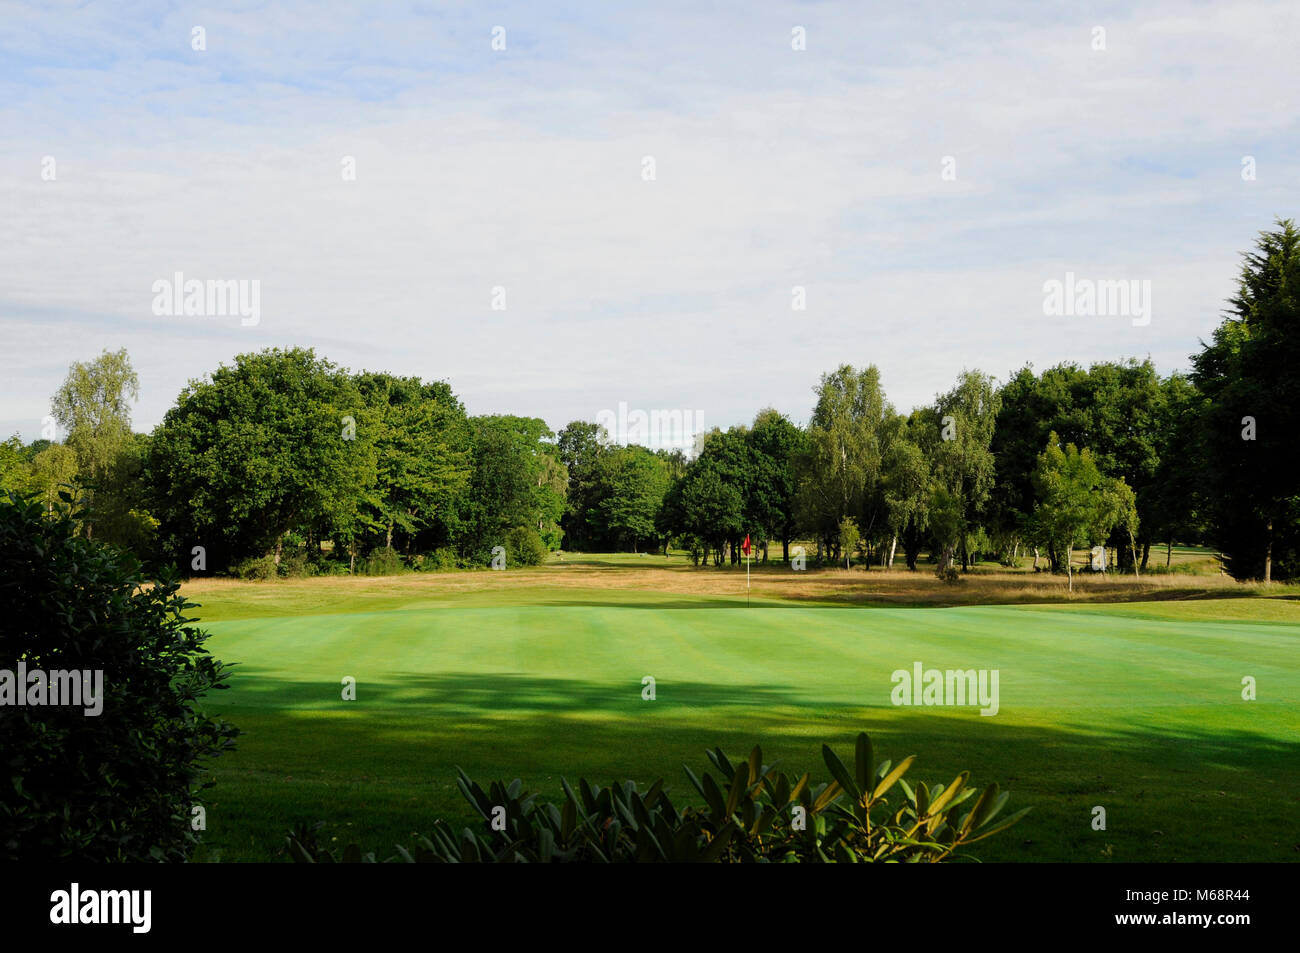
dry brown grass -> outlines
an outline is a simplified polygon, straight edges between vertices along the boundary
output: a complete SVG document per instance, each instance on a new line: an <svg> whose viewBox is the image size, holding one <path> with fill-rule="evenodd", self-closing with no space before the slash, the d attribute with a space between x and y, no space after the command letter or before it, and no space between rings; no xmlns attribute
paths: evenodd
<svg viewBox="0 0 1300 953"><path fill-rule="evenodd" d="M751 577L753 599L828 605L934 606L1068 602L1077 603L1236 597L1263 594L1264 586L1239 583L1222 574L1174 574L1123 576L1075 573L1073 594L1069 592L1066 576L981 567L963 575L960 584L944 584L929 571L840 569L826 568L797 572L781 567L754 567ZM633 565L612 561L553 562L545 567L501 573L486 571L421 573L384 577L328 577L251 582L217 578L193 580L183 588L189 598L235 598L246 605L290 603L328 594L342 601L431 600L478 595L490 602L494 593L527 599L541 590L562 593L566 590L621 590L669 595L744 599L746 592L745 568L718 567L696 568L679 558L648 557L650 565ZM1287 587L1271 586L1269 595L1282 595Z"/></svg>

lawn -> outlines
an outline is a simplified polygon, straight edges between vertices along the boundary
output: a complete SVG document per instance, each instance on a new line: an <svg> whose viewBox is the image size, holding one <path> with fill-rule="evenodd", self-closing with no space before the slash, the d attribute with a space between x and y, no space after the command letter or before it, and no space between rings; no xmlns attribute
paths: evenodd
<svg viewBox="0 0 1300 953"><path fill-rule="evenodd" d="M295 821L325 821L325 838L356 839L383 856L439 816L471 822L453 781L457 764L478 779L521 777L528 788L557 794L560 778L667 780L679 799L695 800L681 766L706 767L703 750L716 744L738 754L761 742L767 759L826 780L819 747L825 740L847 755L857 730L871 732L879 757L920 756L909 777L946 782L963 769L979 784L997 781L1012 792L1009 808L1034 807L1022 824L974 849L983 861L1295 861L1300 857L1300 605L1291 594L1263 599L1247 588L1211 593L1218 598L1137 598L1118 604L1043 602L1028 605L864 606L779 589L786 576L756 579L753 607L745 606L743 572L642 567L647 556L520 572L245 583L207 582L189 587L216 657L239 664L230 690L213 696L210 706L243 728L238 750L217 762L203 859L269 860ZM989 718L973 707L894 707L890 673L917 663L940 669L997 669L1000 711ZM841 595L877 583L885 574L818 573ZM1242 700L1242 676L1256 678L1258 700ZM356 678L356 701L341 700L343 677ZM1093 807L1106 808L1107 830L1092 830ZM642 700L642 678L656 679L656 700Z"/></svg>

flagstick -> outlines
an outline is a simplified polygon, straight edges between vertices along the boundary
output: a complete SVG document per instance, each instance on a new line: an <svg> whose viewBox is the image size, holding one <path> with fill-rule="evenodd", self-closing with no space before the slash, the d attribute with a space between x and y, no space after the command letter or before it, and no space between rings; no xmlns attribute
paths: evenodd
<svg viewBox="0 0 1300 953"><path fill-rule="evenodd" d="M747 607L750 607L750 555L748 552L746 555L747 579Z"/></svg>

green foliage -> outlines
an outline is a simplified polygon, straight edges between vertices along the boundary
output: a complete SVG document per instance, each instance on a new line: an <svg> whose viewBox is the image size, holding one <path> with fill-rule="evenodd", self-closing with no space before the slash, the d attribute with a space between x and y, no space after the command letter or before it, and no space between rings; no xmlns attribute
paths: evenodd
<svg viewBox="0 0 1300 953"><path fill-rule="evenodd" d="M1115 526L1122 526L1132 536L1137 526L1134 494L1122 479L1112 479L1102 475L1091 452L1086 448L1079 450L1073 443L1062 446L1054 432L1049 437L1048 446L1040 456L1034 479L1038 500L1032 517L1031 535L1065 557L1066 568L1072 579L1070 555L1075 548L1104 541Z"/></svg>
<svg viewBox="0 0 1300 953"><path fill-rule="evenodd" d="M1102 475L1123 480L1135 493L1137 540L1145 545L1171 531L1183 535L1195 522L1185 518L1193 512L1197 457L1188 425L1196 421L1194 391L1177 374L1162 383L1151 361L1096 362L1086 371L1072 363L1058 365L1037 376L1026 366L1004 385L992 443L996 464L996 482L988 509L989 519L1005 537L1027 533L1035 502L1034 474L1038 455L1053 432L1061 442L1089 448ZM1123 529L1112 542L1131 545Z"/></svg>
<svg viewBox="0 0 1300 953"><path fill-rule="evenodd" d="M234 366L220 366L207 381L192 381L154 433L147 466L149 482L158 500L156 513L166 530L165 548L169 553L188 553L193 545L205 545L210 564L223 565L244 557L270 554L280 546L286 533L321 523L345 528L355 523L376 477L375 443L379 429L352 378L308 349L272 350L236 356ZM348 439L345 417L355 420L355 433Z"/></svg>
<svg viewBox="0 0 1300 953"><path fill-rule="evenodd" d="M638 548L638 543L652 539L655 535L659 514L669 483L667 462L645 448L639 446L609 447L595 460L590 477L588 521L592 532L611 542L616 549Z"/></svg>
<svg viewBox="0 0 1300 953"><path fill-rule="evenodd" d="M278 567L273 556L261 556L259 557L251 557L235 562L230 568L231 575L242 580L255 581L263 581L278 577Z"/></svg>
<svg viewBox="0 0 1300 953"><path fill-rule="evenodd" d="M145 580L131 556L77 535L77 519L63 507L47 515L41 503L5 493L0 502L0 667L13 671L20 661L31 671L102 673L102 709L96 716L69 705L0 705L0 732L5 770L0 785L0 858L12 862L185 860L198 841L189 824L192 806L203 803L206 761L232 747L236 728L205 715L199 705L208 690L224 688L228 670L202 647L207 635L189 624L184 612L193 605L178 595L176 579Z"/></svg>
<svg viewBox="0 0 1300 953"><path fill-rule="evenodd" d="M933 484L944 493L941 501L951 509L932 522L937 546L948 553L960 552L964 570L969 564L969 541L994 486L995 460L991 446L1001 399L990 376L974 371L963 371L954 389L937 399L929 425L922 438L929 454Z"/></svg>
<svg viewBox="0 0 1300 953"><path fill-rule="evenodd" d="M444 571L456 569L460 565L455 551L448 547L443 547L423 555L416 567L423 571Z"/></svg>
<svg viewBox="0 0 1300 953"><path fill-rule="evenodd" d="M315 575L315 568L310 560L306 551L300 548L296 548L291 551L283 553L277 570L279 576L287 578L301 578Z"/></svg>
<svg viewBox="0 0 1300 953"><path fill-rule="evenodd" d="M492 546L500 545L507 531L519 526L540 526L558 546L560 520L564 513L568 477L553 445L546 442L555 436L541 419L502 415L472 417L473 439L473 471L469 486L460 551L470 562L487 563Z"/></svg>
<svg viewBox="0 0 1300 953"><path fill-rule="evenodd" d="M684 771L705 807L676 808L660 779L643 790L630 780L597 789L581 779L576 790L563 780L564 798L557 806L524 790L520 780L491 782L486 789L458 771L458 786L464 798L485 821L486 831L455 830L440 820L409 849L399 846L389 862L431 863L696 862L708 863L771 862L940 862L964 856L958 852L1015 824L1028 810L997 820L1009 796L993 784L977 794L964 771L947 785L910 785L903 779L915 759L876 764L869 735L859 733L851 771L828 745L821 751L832 780L813 786L809 773L795 779L764 763L761 748L756 746L745 759L733 762L718 748L706 753L717 773ZM287 835L287 853L296 862L375 862L376 855L350 843L339 858L316 841L316 828L300 824Z"/></svg>
<svg viewBox="0 0 1300 953"><path fill-rule="evenodd" d="M529 526L512 527L505 535L504 547L506 551L507 567L516 566L537 566L544 563L549 551L537 531Z"/></svg>
<svg viewBox="0 0 1300 953"><path fill-rule="evenodd" d="M832 373L823 375L817 392L818 398L809 424L806 448L798 467L801 488L799 510L802 524L829 544L836 539L841 519L849 517L865 522L869 496L874 492L881 475L882 454L885 430L895 415L884 396L878 369L873 365L859 371L845 364Z"/></svg>
<svg viewBox="0 0 1300 953"><path fill-rule="evenodd" d="M719 552L726 541L735 537L743 529L743 498L740 490L724 473L718 463L712 458L701 456L680 483L680 491L673 496L673 507L680 515L680 527L684 532L705 544L707 561L707 549L711 548Z"/></svg>
<svg viewBox="0 0 1300 953"><path fill-rule="evenodd" d="M564 465L567 475L566 504L563 516L563 527L568 546L573 549L588 550L599 544L597 538L598 528L591 523L599 500L599 493L595 482L596 466L604 451L608 436L603 427L596 423L583 421L572 421L558 433L556 443L558 459Z"/></svg>
<svg viewBox="0 0 1300 953"><path fill-rule="evenodd" d="M358 388L372 412L376 458L376 484L366 492L365 519L390 547L396 533L413 538L426 531L442 542L449 540L470 479L470 430L463 408L446 383L425 384L417 378L401 378L381 373L364 373L356 377Z"/></svg>
<svg viewBox="0 0 1300 953"><path fill-rule="evenodd" d="M807 453L807 434L775 409L767 408L758 413L748 434L749 442L754 451L754 465L757 472L751 496L751 508L746 522L757 528L762 538L775 537L783 542L783 558L788 558L788 544L798 531L798 461Z"/></svg>
<svg viewBox="0 0 1300 953"><path fill-rule="evenodd" d="M359 570L360 574L371 576L387 576L401 574L408 571L407 566L399 553L390 547L377 547L369 554L362 563Z"/></svg>
<svg viewBox="0 0 1300 953"><path fill-rule="evenodd" d="M31 466L21 439L16 435L0 443L0 492L9 491L21 494L35 488L35 484Z"/></svg>
<svg viewBox="0 0 1300 953"><path fill-rule="evenodd" d="M845 568L849 568L852 556L861 541L861 533L856 521L846 516L839 523L837 540L845 562Z"/></svg>
<svg viewBox="0 0 1300 953"><path fill-rule="evenodd" d="M123 445L131 437L129 402L138 396L138 378L132 367L126 349L111 353L106 350L92 362L73 362L64 382L52 399L52 415L67 431L67 445L76 454L77 468L82 477L92 482L97 481L112 463Z"/></svg>
<svg viewBox="0 0 1300 953"><path fill-rule="evenodd" d="M54 506L59 499L60 492L72 488L76 480L77 470L76 454L72 449L64 444L50 444L33 455L31 460L32 488L40 493L40 499L48 509Z"/></svg>
<svg viewBox="0 0 1300 953"><path fill-rule="evenodd" d="M1212 537L1224 551L1228 571L1237 579L1300 577L1300 480L1296 480L1294 441L1300 429L1300 232L1291 220L1279 220L1273 230L1261 233L1252 252L1245 254L1237 293L1230 302L1231 311L1201 352L1193 357L1193 380L1205 397L1200 426L1205 447L1201 474L1205 483L1204 506Z"/></svg>
<svg viewBox="0 0 1300 953"><path fill-rule="evenodd" d="M157 533L160 523L148 510L148 490L144 477L144 468L147 457L150 438L142 434L130 434L122 443L117 453L104 470L94 491L92 513L95 538L129 551L145 562L152 563L157 553ZM51 454L54 447L44 451Z"/></svg>

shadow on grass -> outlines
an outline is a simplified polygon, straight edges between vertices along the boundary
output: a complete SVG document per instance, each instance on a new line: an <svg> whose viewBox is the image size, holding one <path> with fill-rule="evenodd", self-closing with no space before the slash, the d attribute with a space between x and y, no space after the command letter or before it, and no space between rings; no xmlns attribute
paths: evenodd
<svg viewBox="0 0 1300 953"><path fill-rule="evenodd" d="M509 673L382 674L382 680L368 678L361 670L340 674L340 682L310 682L280 678L241 663L233 671L229 689L220 693L223 706L252 706L285 710L329 710L347 713L368 709L382 709L390 716L409 709L412 717L471 716L488 718L503 713L644 714L646 707L671 698L671 705L698 708L747 706L808 706L807 698L781 686L719 684L673 680L656 686L656 702L642 700L643 685L638 677L622 683L603 683ZM342 675L350 674L357 679L356 701L342 701Z"/></svg>
<svg viewBox="0 0 1300 953"><path fill-rule="evenodd" d="M1300 849L1300 745L1253 728L1248 714L1226 713L1220 723L1181 724L1178 715L1108 710L1074 711L1055 725L1024 726L968 710L817 706L785 686L663 682L655 702L641 701L641 686L504 674L398 675L374 684L360 677L356 702L341 701L338 684L289 681L242 666L231 690L211 699L210 706L245 729L238 750L218 760L214 795L224 826L214 826L209 839L229 859L268 859L294 822L319 820L383 853L442 816L457 825L478 823L453 787L457 765L481 782L520 777L528 789L557 798L562 777L600 782L630 778L643 785L663 777L679 805L698 801L681 768L708 769L704 751L715 746L738 758L760 743L766 760L795 775L809 770L815 783L829 779L820 753L823 741L849 760L857 731L870 732L879 759L919 755L908 779L945 783L965 769L979 788L995 780L1012 793L1010 810L1032 805L1034 812L1012 831L979 845L984 860L1085 861L1204 861L1297 860ZM1109 831L1091 829L1092 810L1100 804L1111 814Z"/></svg>

